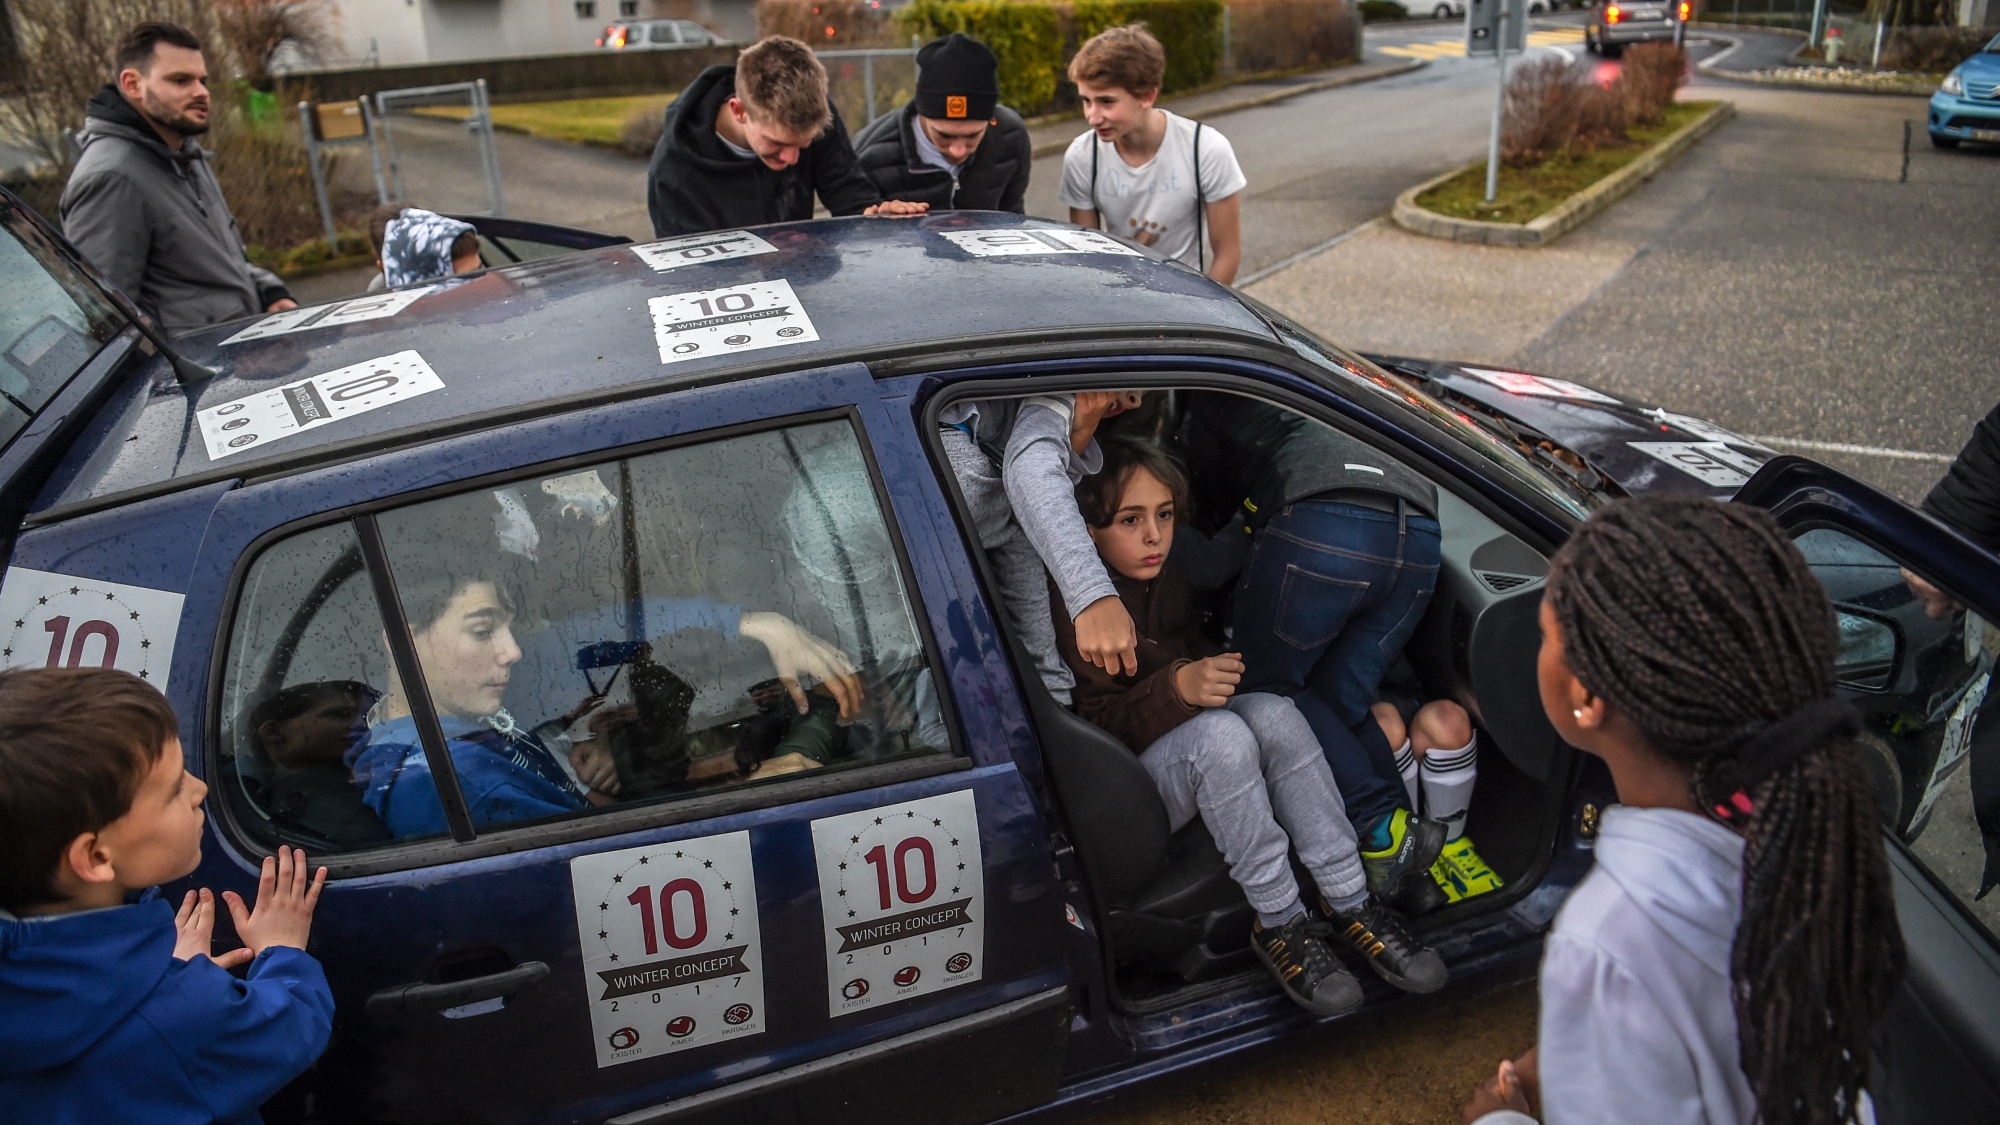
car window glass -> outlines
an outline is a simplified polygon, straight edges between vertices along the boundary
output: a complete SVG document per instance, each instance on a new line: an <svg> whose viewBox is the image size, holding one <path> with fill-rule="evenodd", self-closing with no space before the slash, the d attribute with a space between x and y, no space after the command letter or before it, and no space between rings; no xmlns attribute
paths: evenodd
<svg viewBox="0 0 2000 1125"><path fill-rule="evenodd" d="M2000 932L2000 894L1977 900L1986 856L1973 810L1975 785L2000 772L2000 711L1989 692L2000 632L1882 551L1839 530L1818 527L1799 535L1796 542L1835 605L1841 647L1836 666L1841 686L1865 716L1864 730L1858 741L1891 827L1940 884L1991 932Z"/></svg>
<svg viewBox="0 0 2000 1125"><path fill-rule="evenodd" d="M429 769L421 759L407 764L401 777L373 776L364 761L371 712L403 697L386 648L382 619L351 525L343 524L292 536L260 554L245 580L228 652L221 711L219 788L238 822L267 843L289 842L315 854L349 852L390 843L386 800L393 784L406 796L423 788L436 804ZM441 819L429 834L444 833Z"/></svg>
<svg viewBox="0 0 2000 1125"><path fill-rule="evenodd" d="M649 29L649 41L653 43L671 43L675 41L674 30L671 24L654 24Z"/></svg>
<svg viewBox="0 0 2000 1125"><path fill-rule="evenodd" d="M0 289L0 442L9 438L79 370L125 323L123 316L44 234L11 204L0 200L0 273L9 283Z"/></svg>
<svg viewBox="0 0 2000 1125"><path fill-rule="evenodd" d="M857 437L846 422L830 422L736 437L518 481L384 513L378 521L423 674L475 825L491 825L687 795L947 749L941 711L895 553ZM422 760L406 701L389 699L375 717L367 759L377 773ZM410 828L423 828L435 795L419 790Z"/></svg>

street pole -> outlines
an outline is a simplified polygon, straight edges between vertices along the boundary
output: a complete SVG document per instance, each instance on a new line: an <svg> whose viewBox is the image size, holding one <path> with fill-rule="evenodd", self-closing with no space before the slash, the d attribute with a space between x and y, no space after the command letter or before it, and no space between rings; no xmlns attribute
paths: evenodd
<svg viewBox="0 0 2000 1125"><path fill-rule="evenodd" d="M1498 84L1491 126L1484 201L1491 205L1496 198L1506 77L1506 65L1505 58L1508 42L1506 21L1509 15L1508 6L1503 3L1496 14L1496 57L1498 61Z"/></svg>
<svg viewBox="0 0 2000 1125"><path fill-rule="evenodd" d="M1815 0L1809 33L1809 44L1815 48L1819 46L1825 26L1826 0Z"/></svg>

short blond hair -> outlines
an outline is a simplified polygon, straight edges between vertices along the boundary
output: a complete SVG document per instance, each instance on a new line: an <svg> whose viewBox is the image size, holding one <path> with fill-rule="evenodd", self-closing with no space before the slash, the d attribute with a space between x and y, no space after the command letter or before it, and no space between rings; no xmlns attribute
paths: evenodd
<svg viewBox="0 0 2000 1125"><path fill-rule="evenodd" d="M1068 76L1072 83L1119 87L1139 96L1159 90L1164 78L1165 60L1163 47L1142 21L1105 30L1084 43L1069 65Z"/></svg>
<svg viewBox="0 0 2000 1125"><path fill-rule="evenodd" d="M811 49L799 40L782 36L770 36L741 51L735 73L735 95L748 112L761 122L795 134L804 133L816 136L831 122L826 71Z"/></svg>

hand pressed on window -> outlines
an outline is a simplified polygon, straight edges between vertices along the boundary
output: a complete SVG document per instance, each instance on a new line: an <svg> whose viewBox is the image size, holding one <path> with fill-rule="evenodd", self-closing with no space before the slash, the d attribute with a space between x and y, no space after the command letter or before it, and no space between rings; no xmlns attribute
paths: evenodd
<svg viewBox="0 0 2000 1125"><path fill-rule="evenodd" d="M809 706L805 691L800 684L801 676L810 676L820 681L837 702L841 719L858 718L865 703L864 693L850 659L838 649L804 630L789 619L777 613L752 611L741 614L738 625L739 633L759 641L766 649L778 678L785 686L800 714L808 714Z"/></svg>
<svg viewBox="0 0 2000 1125"><path fill-rule="evenodd" d="M264 858L254 912L234 891L224 891L223 898L233 917L238 934L253 955L278 946L304 949L309 935L312 915L326 879L326 870L323 866L309 883L305 852L280 845L277 856Z"/></svg>

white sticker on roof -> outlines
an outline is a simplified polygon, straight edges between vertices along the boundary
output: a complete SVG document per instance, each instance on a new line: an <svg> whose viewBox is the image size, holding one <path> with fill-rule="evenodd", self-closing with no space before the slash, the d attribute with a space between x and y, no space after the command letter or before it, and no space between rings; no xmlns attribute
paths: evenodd
<svg viewBox="0 0 2000 1125"><path fill-rule="evenodd" d="M415 350L407 351L349 366L199 411L197 418L210 458L217 460L299 432L390 405L443 388L443 382Z"/></svg>
<svg viewBox="0 0 2000 1125"><path fill-rule="evenodd" d="M649 302L662 364L819 340L815 328L787 281L781 279L653 298Z"/></svg>
<svg viewBox="0 0 2000 1125"><path fill-rule="evenodd" d="M1462 372L1507 392L1526 396L1573 399L1611 404L1616 404L1619 400L1571 381L1524 373L1469 367L1461 367Z"/></svg>
<svg viewBox="0 0 2000 1125"><path fill-rule="evenodd" d="M761 1033L765 1027L765 995L757 891L747 830L574 857L570 863L585 988L599 1068Z"/></svg>
<svg viewBox="0 0 2000 1125"><path fill-rule="evenodd" d="M1701 419L1670 412L1658 408L1641 412L1644 416L1657 422L1675 427L1705 441L1731 443L1757 449L1767 448L1760 443Z"/></svg>
<svg viewBox="0 0 2000 1125"><path fill-rule="evenodd" d="M940 231L936 232L975 257L1106 253L1130 256L1143 256L1140 252L1099 231L1044 229L1001 230Z"/></svg>
<svg viewBox="0 0 2000 1125"><path fill-rule="evenodd" d="M422 297L436 290L439 286L424 286L418 288L371 295L333 304L287 310L269 315L221 342L225 345L252 341L309 329L337 326L393 316L402 311Z"/></svg>
<svg viewBox="0 0 2000 1125"><path fill-rule="evenodd" d="M699 264L776 252L776 247L757 235L742 231L727 231L678 237L632 246L631 250L655 271L665 271L688 265Z"/></svg>
<svg viewBox="0 0 2000 1125"><path fill-rule="evenodd" d="M130 672L165 692L184 596L180 593L17 567L8 568L0 593L0 668L101 667Z"/></svg>
<svg viewBox="0 0 2000 1125"><path fill-rule="evenodd" d="M1666 463L1717 488L1735 488L1744 484L1763 464L1722 442L1629 442L1631 447Z"/></svg>

